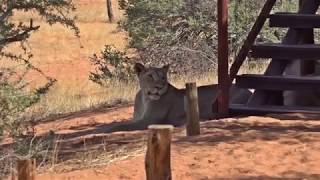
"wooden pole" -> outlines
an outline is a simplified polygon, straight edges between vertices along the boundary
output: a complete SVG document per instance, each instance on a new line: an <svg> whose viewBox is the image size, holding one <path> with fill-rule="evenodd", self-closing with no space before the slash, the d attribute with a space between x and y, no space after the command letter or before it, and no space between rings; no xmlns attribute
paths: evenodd
<svg viewBox="0 0 320 180"><path fill-rule="evenodd" d="M228 55L228 0L218 0L218 82L219 86L218 107L218 112L220 117L223 117L228 116L229 112L229 90L230 84L229 86Z"/></svg>
<svg viewBox="0 0 320 180"><path fill-rule="evenodd" d="M11 174L11 180L16 180L16 177L14 171L12 169Z"/></svg>
<svg viewBox="0 0 320 180"><path fill-rule="evenodd" d="M19 160L18 159L17 164L18 180L35 180L35 168L36 164L35 160L27 159L22 159L24 160Z"/></svg>
<svg viewBox="0 0 320 180"><path fill-rule="evenodd" d="M185 108L186 106L187 123L186 128L187 136L192 136L199 135L200 133L199 113L198 100L198 95L196 83L187 83L186 86L186 99L185 104L186 102Z"/></svg>
<svg viewBox="0 0 320 180"><path fill-rule="evenodd" d="M109 22L111 22L111 24L114 20L114 16L112 6L112 0L106 0L107 6L107 15L108 13Z"/></svg>
<svg viewBox="0 0 320 180"><path fill-rule="evenodd" d="M146 179L149 180L170 180L172 179L171 172L170 151L171 139L171 134L173 129L173 125L151 125L147 128L149 129L148 135L148 139L147 150L145 159Z"/></svg>

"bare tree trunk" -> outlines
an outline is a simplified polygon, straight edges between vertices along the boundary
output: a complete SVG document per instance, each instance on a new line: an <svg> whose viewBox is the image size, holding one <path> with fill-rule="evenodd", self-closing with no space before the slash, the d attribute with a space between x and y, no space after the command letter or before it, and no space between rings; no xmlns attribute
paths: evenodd
<svg viewBox="0 0 320 180"><path fill-rule="evenodd" d="M114 22L114 16L112 8L112 1L110 0L108 0L106 1L107 5L107 11L109 22L112 22L110 23Z"/></svg>

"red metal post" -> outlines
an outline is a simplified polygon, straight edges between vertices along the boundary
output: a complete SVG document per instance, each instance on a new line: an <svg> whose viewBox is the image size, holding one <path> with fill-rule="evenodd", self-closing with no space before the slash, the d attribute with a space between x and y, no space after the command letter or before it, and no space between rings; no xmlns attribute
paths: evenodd
<svg viewBox="0 0 320 180"><path fill-rule="evenodd" d="M230 85L229 81L228 52L228 0L218 0L218 82L220 90L220 92L218 98L218 109L219 117L223 117L228 116L229 112L229 89Z"/></svg>

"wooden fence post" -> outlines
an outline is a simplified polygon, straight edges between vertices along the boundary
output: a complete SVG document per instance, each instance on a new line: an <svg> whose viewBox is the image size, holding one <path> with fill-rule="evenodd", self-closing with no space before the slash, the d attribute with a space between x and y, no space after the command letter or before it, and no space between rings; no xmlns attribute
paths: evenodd
<svg viewBox="0 0 320 180"><path fill-rule="evenodd" d="M111 21L111 24L114 20L114 16L112 6L112 1L110 0L106 0L107 6L107 12L109 20L110 23Z"/></svg>
<svg viewBox="0 0 320 180"><path fill-rule="evenodd" d="M16 180L16 175L14 170L12 168L11 173L11 180Z"/></svg>
<svg viewBox="0 0 320 180"><path fill-rule="evenodd" d="M186 97L185 103L187 119L187 123L186 128L187 136L192 136L199 135L200 133L199 113L198 100L198 95L196 83L187 83L186 86Z"/></svg>
<svg viewBox="0 0 320 180"><path fill-rule="evenodd" d="M170 180L172 179L171 172L170 151L171 141L171 134L173 129L173 125L151 125L147 128L149 129L148 135L148 139L147 150L145 159L146 179L149 180Z"/></svg>
<svg viewBox="0 0 320 180"><path fill-rule="evenodd" d="M24 160L19 160L18 159L17 164L18 180L35 180L35 170L36 162L33 158L33 160L29 159L22 159Z"/></svg>
<svg viewBox="0 0 320 180"><path fill-rule="evenodd" d="M219 0L217 1L218 11L218 82L219 86L218 99L218 109L219 117L227 117L229 114L229 86L230 88L228 63L229 59L228 50L229 50L228 45L228 8L229 0Z"/></svg>

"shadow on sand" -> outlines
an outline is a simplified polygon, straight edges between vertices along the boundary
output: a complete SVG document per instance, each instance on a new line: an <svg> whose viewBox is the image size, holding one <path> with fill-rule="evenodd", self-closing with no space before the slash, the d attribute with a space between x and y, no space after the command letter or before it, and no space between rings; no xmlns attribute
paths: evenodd
<svg viewBox="0 0 320 180"><path fill-rule="evenodd" d="M173 143L183 146L188 146L188 142L194 145L216 146L220 143L234 144L240 142L249 142L258 140L267 141L274 141L284 137L292 140L288 141L279 141L282 143L287 144L302 143L320 141L320 124L305 123L302 121L286 123L280 123L279 121L271 122L265 122L261 121L258 123L246 122L246 120L238 120L234 121L211 121L203 122L201 125L202 135L195 137L185 137L184 127L174 129ZM115 133L105 133L107 128L108 129L120 123L100 124L88 127L78 127L74 128L75 132L63 134L52 134L49 136L46 135L37 137L37 139L53 138L55 143L57 143L59 147L59 155L64 161L70 158L75 154L79 152L84 152L90 150L90 148L95 150L100 149L112 148L114 149L120 146L130 146L145 143L147 135L146 134L147 131L119 132ZM0 146L0 149L12 146L12 144L9 144Z"/></svg>

